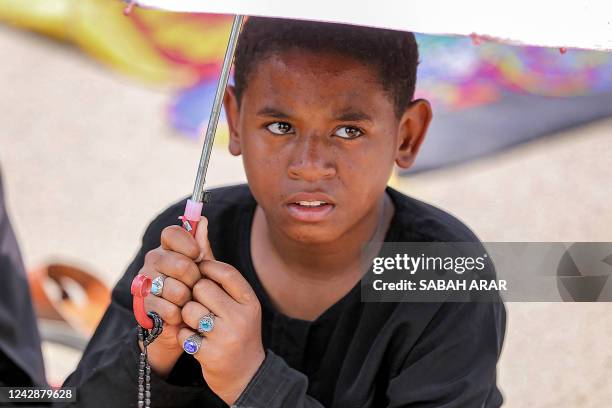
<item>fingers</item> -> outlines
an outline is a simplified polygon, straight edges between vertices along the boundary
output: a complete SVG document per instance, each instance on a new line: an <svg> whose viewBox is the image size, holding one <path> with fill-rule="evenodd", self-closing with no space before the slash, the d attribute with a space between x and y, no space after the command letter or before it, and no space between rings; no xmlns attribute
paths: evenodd
<svg viewBox="0 0 612 408"><path fill-rule="evenodd" d="M187 286L181 282L171 277L167 277L164 282L161 295L162 298L180 307L184 306L188 302L191 300L191 289Z"/></svg>
<svg viewBox="0 0 612 408"><path fill-rule="evenodd" d="M165 324L174 325L179 325L183 322L181 314L181 309L175 304L165 299L159 297L151 296L147 296L145 299L145 306L146 310L153 311L157 313L161 318Z"/></svg>
<svg viewBox="0 0 612 408"><path fill-rule="evenodd" d="M184 347L185 341L189 337L193 335L197 335L201 340L201 342L197 352L192 355L200 362L203 356L203 351L208 348L208 341L206 337L200 336L192 330L187 328L181 328L177 335L177 339L179 344Z"/></svg>
<svg viewBox="0 0 612 408"><path fill-rule="evenodd" d="M162 231L161 240L161 247L166 250L179 253L193 260L197 263L203 260L215 260L208 236L208 221L206 217L201 216L194 238L184 228L174 225L167 227Z"/></svg>
<svg viewBox="0 0 612 408"><path fill-rule="evenodd" d="M197 259L200 255L201 250L194 238L185 230L181 227L176 225L167 226L162 232L161 237L161 244L162 248L170 251L177 252L184 255L193 260Z"/></svg>
<svg viewBox="0 0 612 408"><path fill-rule="evenodd" d="M237 269L230 265L219 261L202 261L199 265L199 269L205 277L215 282L237 302L243 304L253 303L256 299L256 296L252 288L245 278ZM195 295L195 286L194 288L194 297Z"/></svg>
<svg viewBox="0 0 612 408"><path fill-rule="evenodd" d="M161 296L175 304L181 306L191 299L191 288L201 276L199 270L194 262L183 255L165 250L160 247L148 252L145 257L145 264L140 272L154 279L162 274L166 276L162 289Z"/></svg>
<svg viewBox="0 0 612 408"><path fill-rule="evenodd" d="M159 249L161 254L161 255L154 265L156 271L170 277L174 278L183 283L191 289L201 277L201 273L196 264L192 259L180 253L170 251L170 250Z"/></svg>
<svg viewBox="0 0 612 408"><path fill-rule="evenodd" d="M200 254L196 261L199 262L203 260L213 260L215 259L211 249L210 242L208 238L208 221L206 217L202 216L198 224L196 232L195 239L200 249Z"/></svg>
<svg viewBox="0 0 612 408"><path fill-rule="evenodd" d="M189 301L182 309L182 318L185 323L194 330L198 331L198 327L201 319L205 316L210 313L210 310L201 304L197 302ZM213 324L216 325L219 318L215 315ZM204 335L208 335L205 332Z"/></svg>
<svg viewBox="0 0 612 408"><path fill-rule="evenodd" d="M238 311L236 309L238 305L221 287L212 280L204 278L197 282L193 289L192 298L209 309L217 316L228 316Z"/></svg>

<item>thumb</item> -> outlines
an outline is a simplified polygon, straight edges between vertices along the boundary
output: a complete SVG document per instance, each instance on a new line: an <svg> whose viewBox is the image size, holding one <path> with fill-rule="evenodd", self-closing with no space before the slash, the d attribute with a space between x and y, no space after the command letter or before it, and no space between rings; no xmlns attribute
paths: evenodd
<svg viewBox="0 0 612 408"><path fill-rule="evenodd" d="M208 238L208 221L205 216L201 216L201 218L197 226L195 237L196 242L200 249L200 256L194 261L197 263L203 260L215 260Z"/></svg>

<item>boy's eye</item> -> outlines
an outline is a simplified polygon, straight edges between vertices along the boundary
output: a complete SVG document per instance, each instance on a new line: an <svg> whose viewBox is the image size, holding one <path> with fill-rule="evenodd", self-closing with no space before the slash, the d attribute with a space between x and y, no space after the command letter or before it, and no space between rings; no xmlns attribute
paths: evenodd
<svg viewBox="0 0 612 408"><path fill-rule="evenodd" d="M285 122L275 122L268 125L267 124L267 129L271 132L278 135L282 135L292 133L294 133L292 127L289 123Z"/></svg>
<svg viewBox="0 0 612 408"><path fill-rule="evenodd" d="M345 126L338 128L334 133L335 136L338 136L347 139L353 139L363 135L364 132L360 129L356 127L350 126Z"/></svg>

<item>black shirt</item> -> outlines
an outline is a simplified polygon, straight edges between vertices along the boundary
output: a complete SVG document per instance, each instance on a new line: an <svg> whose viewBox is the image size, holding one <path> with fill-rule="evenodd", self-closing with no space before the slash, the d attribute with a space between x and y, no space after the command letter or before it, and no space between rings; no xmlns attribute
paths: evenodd
<svg viewBox="0 0 612 408"><path fill-rule="evenodd" d="M250 254L251 227L256 203L247 185L241 185L212 190L212 202L202 210L209 220L209 240L216 259L234 265L252 286L262 304L262 339L266 355L264 362L234 406L263 408L336 407L346 408L377 407L499 407L503 401L496 384L496 366L505 334L505 310L502 303L361 303L359 283L313 322L288 317L275 310L257 277ZM129 284L144 264L144 254L160 245L161 230L175 223L186 207L183 199L159 215L146 230L140 250L113 291L112 302L88 346L76 370L65 382L64 386L76 386L79 406L136 406L138 350ZM473 233L458 220L441 210L387 188L387 192L395 206L395 213L384 241L406 242L425 241L478 242ZM152 376L152 407L227 407L204 383L199 365L191 356L182 354L167 380Z"/></svg>
<svg viewBox="0 0 612 408"><path fill-rule="evenodd" d="M1 177L0 173L0 386L41 386L46 385L40 341L35 315L31 302L29 288L25 270L15 236L9 220L5 205Z"/></svg>

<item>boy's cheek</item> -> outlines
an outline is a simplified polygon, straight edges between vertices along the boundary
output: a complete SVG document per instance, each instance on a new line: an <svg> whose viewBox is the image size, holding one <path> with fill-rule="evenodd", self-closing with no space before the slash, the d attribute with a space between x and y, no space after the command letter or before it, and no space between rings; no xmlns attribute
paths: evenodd
<svg viewBox="0 0 612 408"><path fill-rule="evenodd" d="M253 178L260 178L264 177L268 178L273 177L278 177L283 175L283 164L279 152L274 149L259 145L254 145L251 143L247 143L243 145L242 154L246 174Z"/></svg>

